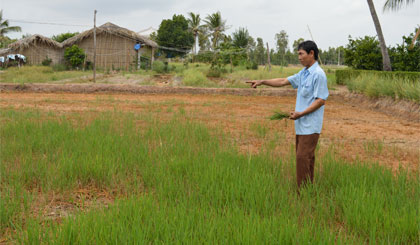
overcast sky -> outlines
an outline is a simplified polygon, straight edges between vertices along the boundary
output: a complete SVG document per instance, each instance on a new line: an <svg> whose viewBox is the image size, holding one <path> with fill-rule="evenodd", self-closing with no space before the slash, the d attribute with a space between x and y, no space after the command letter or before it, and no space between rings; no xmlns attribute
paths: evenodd
<svg viewBox="0 0 420 245"><path fill-rule="evenodd" d="M0 0L0 9L3 9L3 18L11 20L9 25L17 25L22 27L22 32L7 35L13 38L19 38L24 34L39 34L50 37L63 32L80 32L89 29L93 26L93 11L97 8L97 26L110 22L137 32L150 27L158 28L162 20L172 18L172 14L182 14L186 17L188 12L199 13L203 20L208 14L220 11L223 19L227 20L227 25L231 28L226 32L230 34L240 27L246 27L254 38L260 37L272 47L275 43L274 39L275 33L285 30L289 36L289 47L297 38L311 39L307 26L309 25L314 39L320 48L325 49L347 44L349 34L353 37L374 36L376 33L366 0L325 0L321 1L305 0L290 1L282 0L214 0L210 1L196 0L171 1L165 0L75 0L71 1L55 0ZM387 45L394 45L402 42L402 36L414 32L414 28L420 24L420 0L409 6L395 12L382 12L382 6L386 0L373 0L380 20ZM50 25L18 22L17 21L43 22L79 25L87 25L81 26Z"/></svg>

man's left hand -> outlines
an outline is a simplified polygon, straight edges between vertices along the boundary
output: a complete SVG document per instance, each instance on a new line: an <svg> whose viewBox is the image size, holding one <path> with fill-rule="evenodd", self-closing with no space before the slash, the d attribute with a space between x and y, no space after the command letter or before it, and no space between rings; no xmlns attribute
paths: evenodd
<svg viewBox="0 0 420 245"><path fill-rule="evenodd" d="M296 120L303 116L303 113L301 112L293 111L295 112L291 112L289 118L293 120Z"/></svg>

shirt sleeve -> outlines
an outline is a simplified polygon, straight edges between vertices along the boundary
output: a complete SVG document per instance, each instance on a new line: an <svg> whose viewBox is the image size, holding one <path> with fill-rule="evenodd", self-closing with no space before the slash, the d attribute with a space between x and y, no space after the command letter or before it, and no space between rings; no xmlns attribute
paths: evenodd
<svg viewBox="0 0 420 245"><path fill-rule="evenodd" d="M316 78L314 82L314 96L315 98L319 98L325 100L327 100L329 93L327 83L327 79L325 75L326 74L317 74Z"/></svg>
<svg viewBox="0 0 420 245"><path fill-rule="evenodd" d="M287 79L291 84L294 89L298 88L300 77L300 72L291 76L287 77Z"/></svg>

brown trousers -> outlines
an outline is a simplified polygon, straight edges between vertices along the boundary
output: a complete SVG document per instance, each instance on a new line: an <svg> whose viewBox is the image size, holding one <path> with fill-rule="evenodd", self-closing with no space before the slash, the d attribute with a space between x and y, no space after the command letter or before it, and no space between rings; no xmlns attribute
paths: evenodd
<svg viewBox="0 0 420 245"><path fill-rule="evenodd" d="M319 138L319 134L313 134L309 135L296 135L296 159L297 181L298 189L303 185L309 181L313 182L314 175L315 153L316 146Z"/></svg>

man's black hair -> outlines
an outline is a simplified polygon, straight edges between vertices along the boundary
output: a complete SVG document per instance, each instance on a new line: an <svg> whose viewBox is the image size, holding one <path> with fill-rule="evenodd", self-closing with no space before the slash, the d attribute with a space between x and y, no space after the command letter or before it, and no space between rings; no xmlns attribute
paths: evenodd
<svg viewBox="0 0 420 245"><path fill-rule="evenodd" d="M317 60L318 60L318 55L319 51L317 45L316 46L315 42L308 40L303 42L298 45L298 50L304 50L309 54L312 49L314 52L314 59Z"/></svg>

